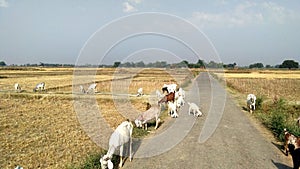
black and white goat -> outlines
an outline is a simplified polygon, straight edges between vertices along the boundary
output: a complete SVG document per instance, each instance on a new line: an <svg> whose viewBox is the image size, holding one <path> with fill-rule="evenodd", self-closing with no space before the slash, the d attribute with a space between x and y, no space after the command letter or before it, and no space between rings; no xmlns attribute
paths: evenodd
<svg viewBox="0 0 300 169"><path fill-rule="evenodd" d="M162 88L162 89L163 94L166 90L167 93L175 92L177 87L177 84L164 84Z"/></svg>
<svg viewBox="0 0 300 169"><path fill-rule="evenodd" d="M119 167L120 169L123 165L123 154L124 144L129 143L129 156L130 162L132 159L132 152L131 154L132 146L132 135L133 127L132 123L128 120L121 123L112 134L109 140L109 148L107 153L101 158L100 157L101 168L103 169L107 169L105 168L111 169L113 168L113 164L111 161L113 155L116 150L116 149L120 148L120 160Z"/></svg>
<svg viewBox="0 0 300 169"><path fill-rule="evenodd" d="M256 96L253 94L249 94L247 97L247 109L248 107L251 114L255 109L256 100Z"/></svg>

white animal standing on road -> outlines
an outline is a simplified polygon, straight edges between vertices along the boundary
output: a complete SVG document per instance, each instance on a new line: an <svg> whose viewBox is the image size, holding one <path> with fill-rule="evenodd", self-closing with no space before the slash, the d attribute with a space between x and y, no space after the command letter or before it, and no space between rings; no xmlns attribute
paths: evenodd
<svg viewBox="0 0 300 169"><path fill-rule="evenodd" d="M189 113L188 111L189 115L192 111L195 117L196 115L197 117L202 116L202 113L199 108L195 103L192 103L188 102L189 108Z"/></svg>
<svg viewBox="0 0 300 169"><path fill-rule="evenodd" d="M168 101L168 111L172 118L178 118L177 110L177 106L176 106L175 102Z"/></svg>

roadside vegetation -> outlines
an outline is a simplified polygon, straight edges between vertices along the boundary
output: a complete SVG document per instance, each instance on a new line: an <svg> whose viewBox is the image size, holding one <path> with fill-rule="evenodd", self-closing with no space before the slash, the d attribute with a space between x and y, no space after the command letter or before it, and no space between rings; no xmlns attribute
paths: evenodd
<svg viewBox="0 0 300 169"><path fill-rule="evenodd" d="M300 71L298 70L259 70L226 70L222 80L226 80L226 85L229 89L238 99L241 106L245 110L247 110L246 105L246 96L251 93L255 94L257 98L256 103L256 109L253 114L260 122L270 130L279 141L283 141L284 137L284 128L295 135L300 136L300 127L296 126L296 121L300 114ZM216 77L220 78L220 75L213 75Z"/></svg>

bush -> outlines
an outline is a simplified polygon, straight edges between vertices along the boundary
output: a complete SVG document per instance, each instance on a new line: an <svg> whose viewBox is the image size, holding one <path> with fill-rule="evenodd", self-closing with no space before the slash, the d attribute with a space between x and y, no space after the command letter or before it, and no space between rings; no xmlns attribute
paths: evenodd
<svg viewBox="0 0 300 169"><path fill-rule="evenodd" d="M262 108L262 104L264 99L263 96L259 96L258 98L257 96L256 103L256 109L260 110Z"/></svg>
<svg viewBox="0 0 300 169"><path fill-rule="evenodd" d="M279 140L284 141L284 128L285 128L290 132L297 136L300 136L300 128L296 125L295 118L299 116L298 110L300 106L291 105L287 103L284 99L278 99L278 101L274 102L269 102L263 105L262 103L264 98L260 97L258 98L257 99L257 107L258 109L259 110L255 111L255 115L264 125L270 129Z"/></svg>

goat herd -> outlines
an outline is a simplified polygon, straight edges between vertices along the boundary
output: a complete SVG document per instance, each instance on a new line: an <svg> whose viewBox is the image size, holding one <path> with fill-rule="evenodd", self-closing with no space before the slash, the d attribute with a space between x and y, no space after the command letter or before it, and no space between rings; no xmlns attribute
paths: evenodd
<svg viewBox="0 0 300 169"><path fill-rule="evenodd" d="M142 113L136 118L134 122L136 127L145 128L143 129L147 130L147 123L152 120L155 120L156 124L154 129L158 128L160 122L161 104L167 104L168 110L169 115L173 118L178 118L178 109L185 105L185 91L181 88L177 89L177 84L164 84L162 88L163 95L156 89L156 95L159 101L155 104L151 105L149 109ZM111 160L114 153L117 148L120 148L120 160L119 167L122 167L123 163L123 147L125 143L129 143L129 156L130 162L132 159L132 155L131 151L133 124L128 120L121 123L112 134L109 141L109 148L106 154L100 159L101 167L102 169L106 168L113 169L113 164ZM284 149L287 156L289 151L292 156L294 169L298 169L300 165L300 138L292 134L285 129L284 130L284 134L285 138ZM252 114L255 109L256 100L256 96L253 94L249 94L246 101L248 110ZM202 113L196 103L188 103L189 107L188 113L191 114L192 112L195 117L202 116ZM91 94L95 94L97 84L93 82L86 91L82 85L79 86L80 90L80 93ZM37 84L33 90L34 92L39 91L45 90L45 84L46 83L42 82ZM21 87L17 82L14 86L16 92L22 92ZM137 92L138 97L143 95L143 88L139 88ZM300 128L300 116L297 120L297 124Z"/></svg>
<svg viewBox="0 0 300 169"><path fill-rule="evenodd" d="M167 85L165 84L162 89L164 94L166 91L166 95L161 94L157 89L156 94L159 99L158 104L153 105L146 111L142 113L138 116L134 122L137 127L144 127L147 131L147 122L155 118L155 130L158 127L160 120L159 118L161 109L160 110L160 105L165 102L168 106L168 112L172 118L178 118L177 110L185 104L184 97L185 99L185 92L181 87L176 91L177 84L171 84ZM112 169L114 165L111 160L114 153L117 148L120 148L120 159L119 168L121 168L123 164L123 147L125 143L129 143L129 160L132 161L132 138L133 124L128 120L121 123L116 129L111 136L109 140L109 148L107 152L104 156L100 158L101 168L103 169L107 168ZM300 165L300 139L294 135L285 130L285 142L284 146L285 148L286 154L287 156L289 151L292 156L294 169L298 169ZM247 97L247 107L251 113L255 110L256 98L255 94L249 94ZM203 116L198 106L194 103L189 103L188 101L189 109L188 114L192 112L194 116ZM143 90L139 87L137 96L143 96ZM300 119L299 117L298 122L299 124Z"/></svg>
<svg viewBox="0 0 300 169"><path fill-rule="evenodd" d="M157 104L153 104L149 109L142 113L136 118L134 122L136 127L145 128L143 129L147 130L147 123L152 120L155 120L155 129L157 129L161 120L160 121L161 106L163 103L167 105L168 109L167 110L169 115L173 118L179 118L178 111L179 108L185 105L185 91L181 88L177 89L177 84L164 84L162 88L163 95L157 89L156 94L158 100ZM132 155L131 151L133 124L128 120L121 123L112 134L109 140L109 148L107 152L104 156L100 158L101 167L102 169L106 168L113 169L113 164L111 160L114 153L117 148L120 148L120 160L119 167L122 167L123 163L123 147L125 143L129 143L129 160L132 161ZM199 108L195 103L189 103L188 101L189 109L188 114L192 113L196 117L202 116L202 113ZM143 89L139 87L137 95L138 97L143 95Z"/></svg>

